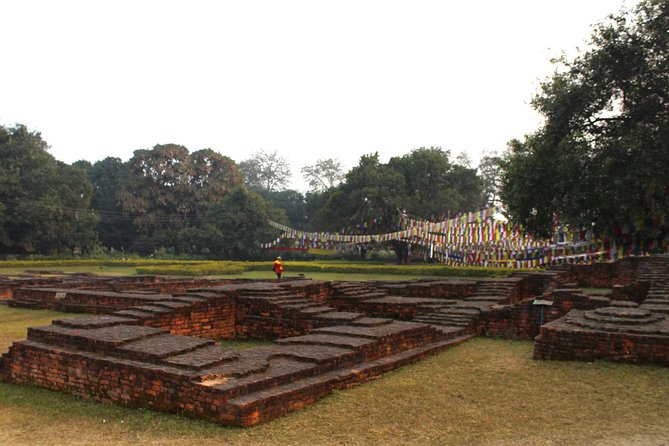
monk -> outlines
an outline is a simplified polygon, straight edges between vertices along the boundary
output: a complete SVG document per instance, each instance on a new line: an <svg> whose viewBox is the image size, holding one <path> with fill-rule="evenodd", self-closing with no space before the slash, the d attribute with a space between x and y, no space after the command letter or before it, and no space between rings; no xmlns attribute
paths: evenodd
<svg viewBox="0 0 669 446"><path fill-rule="evenodd" d="M274 262L273 266L273 270L277 276L277 279L281 279L282 272L284 271L284 266L283 268L281 257L277 257L277 258Z"/></svg>

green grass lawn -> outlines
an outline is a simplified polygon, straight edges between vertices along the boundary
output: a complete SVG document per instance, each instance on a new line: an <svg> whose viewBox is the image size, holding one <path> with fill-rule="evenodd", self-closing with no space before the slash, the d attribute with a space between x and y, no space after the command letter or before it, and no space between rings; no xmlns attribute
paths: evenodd
<svg viewBox="0 0 669 446"><path fill-rule="evenodd" d="M51 271L69 273L91 273L100 275L115 276L121 276L136 275L136 268L128 266L105 266L101 267L85 266L54 266L52 267L0 267L0 275L18 276L28 270Z"/></svg>
<svg viewBox="0 0 669 446"><path fill-rule="evenodd" d="M58 271L66 273L92 273L100 275L119 276L137 275L135 267L105 266L101 268L88 266L66 266L64 267L42 268L0 268L0 275L16 276L25 272L27 270L49 270ZM444 280L449 278L442 276L417 275L405 276L407 275L400 276L393 274L365 274L343 273L315 272L305 272L304 277L317 280L340 281L397 280L431 279ZM269 267L267 271L246 271L238 274L207 276L205 278L233 278L256 279L272 279L276 277ZM299 277L298 272L288 271L282 276L287 280ZM189 277L191 276L174 276L184 278L203 278L203 276ZM474 280L486 280L486 278L475 278ZM466 278L454 278L461 280Z"/></svg>
<svg viewBox="0 0 669 446"><path fill-rule="evenodd" d="M173 415L94 403L68 395L37 388L0 383L0 445L190 445L217 444L256 445L667 445L669 436L669 368L597 362L532 361L532 342L477 338L416 364L399 369L380 378L345 391L339 391L307 408L251 429L229 428ZM0 305L0 336L6 340L24 338L26 326L43 324L53 318L73 316L69 314L9 308Z"/></svg>

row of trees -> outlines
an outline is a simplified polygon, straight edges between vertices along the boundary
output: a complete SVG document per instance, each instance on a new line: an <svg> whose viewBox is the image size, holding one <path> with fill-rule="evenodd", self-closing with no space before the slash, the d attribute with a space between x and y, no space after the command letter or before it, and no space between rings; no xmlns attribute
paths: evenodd
<svg viewBox="0 0 669 446"><path fill-rule="evenodd" d="M149 254L161 249L172 253L240 259L262 256L257 244L271 240L279 234L266 223L271 219L300 228L317 230L386 231L396 227L400 211L423 217L444 216L444 210L473 210L483 205L482 183L475 170L452 162L448 152L438 148L422 148L383 164L377 154L361 156L360 164L344 175L338 160L323 160L302 170L312 189L306 193L283 188L289 171L286 161L276 153L260 152L239 163L210 149L189 152L186 147L170 144L135 151L127 162L111 156L95 163L80 161L70 166L55 160L47 151L48 147L39 134L19 125L10 128L0 127L0 251L4 254L54 254L101 249Z"/></svg>

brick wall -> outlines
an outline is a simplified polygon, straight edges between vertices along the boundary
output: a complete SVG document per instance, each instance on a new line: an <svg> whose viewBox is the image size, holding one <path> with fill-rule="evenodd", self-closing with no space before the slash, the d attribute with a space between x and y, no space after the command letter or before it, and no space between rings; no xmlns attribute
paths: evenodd
<svg viewBox="0 0 669 446"><path fill-rule="evenodd" d="M628 284L634 281L636 272L643 257L628 257L623 259L608 263L576 264L570 264L568 267L568 280L577 283L579 287L600 288L610 288L617 284L623 285Z"/></svg>
<svg viewBox="0 0 669 446"><path fill-rule="evenodd" d="M618 361L640 363L654 363L669 366L669 342L660 343L652 336L645 336L628 333L621 333L597 331L584 329L574 330L564 330L557 326L544 326L534 345L534 359L581 360L589 360L604 359Z"/></svg>
<svg viewBox="0 0 669 446"><path fill-rule="evenodd" d="M179 308L167 314L158 314L149 319L142 321L142 325L163 329L178 335L202 337L212 339L231 339L235 337L235 297L218 298L215 303L209 302L197 303L185 308Z"/></svg>
<svg viewBox="0 0 669 446"><path fill-rule="evenodd" d="M534 298L528 298L516 304L506 305L494 305L491 310L482 312L478 320L477 333L480 335L516 339L533 340L539 333L541 318L541 307L533 304ZM592 309L604 306L609 303L609 299L605 297L585 294L576 289L559 289L541 295L538 299L553 301L553 305L543 307L543 320L544 324L561 318L574 308L581 309Z"/></svg>
<svg viewBox="0 0 669 446"><path fill-rule="evenodd" d="M225 404L225 398L221 396L217 397L208 389L191 382L190 376L179 370L171 370L163 365L149 368L144 364L140 367L131 360L100 358L96 358L94 354L83 352L71 353L58 348L41 346L29 341L23 341L13 345L7 354L8 358L0 364L0 378L7 379L19 384L34 385L57 391L65 391L79 397L103 403L115 403L128 407L144 407L171 413L177 413L229 425L237 424L235 415L222 409Z"/></svg>

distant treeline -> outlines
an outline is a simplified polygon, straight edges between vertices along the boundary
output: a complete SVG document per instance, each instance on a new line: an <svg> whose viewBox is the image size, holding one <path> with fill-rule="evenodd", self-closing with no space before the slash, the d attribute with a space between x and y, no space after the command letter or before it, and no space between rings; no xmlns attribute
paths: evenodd
<svg viewBox="0 0 669 446"><path fill-rule="evenodd" d="M288 166L276 153L259 152L238 164L230 158L210 149L189 152L186 147L170 144L135 151L128 161L109 157L95 163L79 161L67 166L48 153L48 146L39 133L21 125L0 128L0 254L5 256L48 255L108 255L126 256L132 253L157 256L180 255L208 258L239 259L263 258L267 254L259 249L258 244L275 238L280 234L266 223L270 219L303 229L349 230L357 233L389 229L395 225L400 211L427 217L443 214L445 210L474 210L485 204L482 183L475 170L450 161L449 153L438 148L422 148L382 165L377 154L361 156L359 165L344 175L337 160L323 160L302 170L313 189L306 193L284 189ZM276 159L285 163L278 171Z"/></svg>

